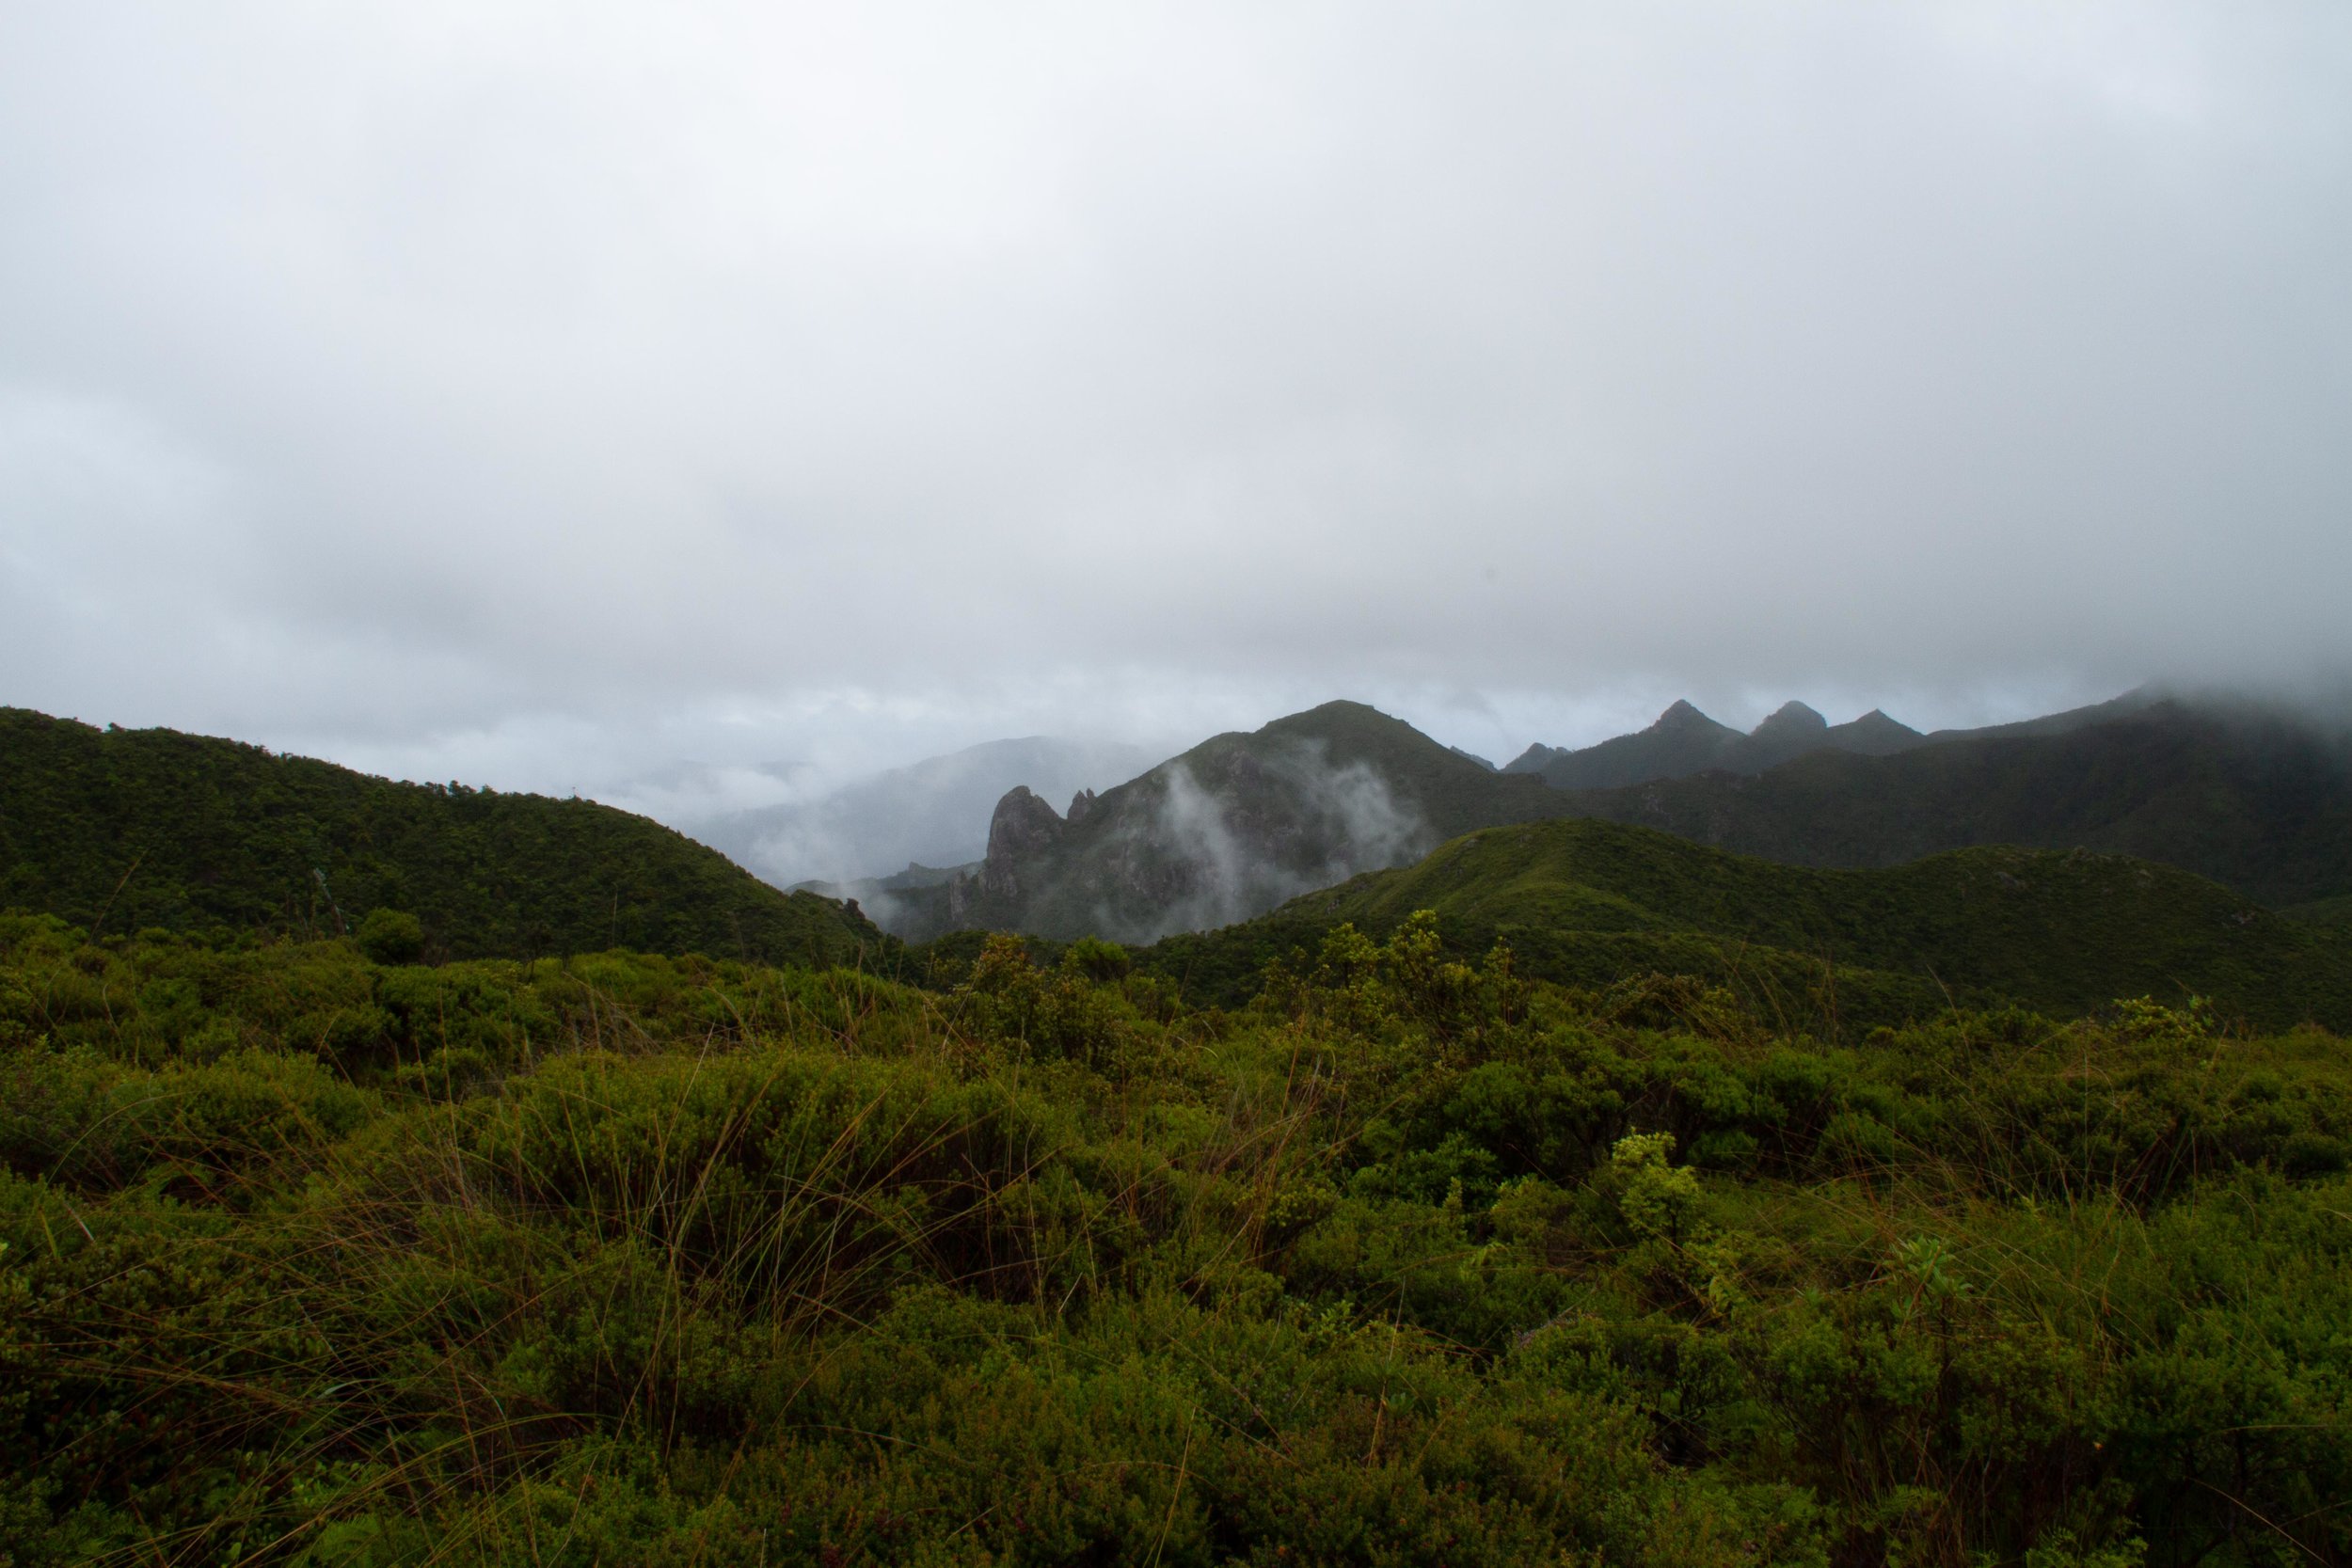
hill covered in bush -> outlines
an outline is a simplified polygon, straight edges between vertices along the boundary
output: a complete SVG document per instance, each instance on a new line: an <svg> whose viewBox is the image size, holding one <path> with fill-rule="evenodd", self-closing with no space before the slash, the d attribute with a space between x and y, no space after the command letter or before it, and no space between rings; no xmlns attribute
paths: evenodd
<svg viewBox="0 0 2352 1568"><path fill-rule="evenodd" d="M71 1563L903 1563L1919 1565L2262 1568L2351 1557L2352 1073L2340 1037L2217 1033L2201 1014L2139 1002L2091 1023L1961 1010L1840 1047L1788 1031L1721 992L1653 1014L1446 957L1426 918L1378 942L1343 927L1246 1008L1195 1013L1095 950L1042 971L1000 939L943 993L857 975L631 955L384 967L342 940L223 949L183 939L103 940L22 916L0 922L0 1547L18 1568Z"/></svg>
<svg viewBox="0 0 2352 1568"><path fill-rule="evenodd" d="M2338 933L2274 913L2216 883L2165 865L2113 855L1999 848L1963 849L1881 870L1823 871L1728 853L1655 831L1587 818L1489 828L1448 843L1413 866L1368 874L1295 900L1268 916L1221 930L1171 938L1136 956L1146 969L1180 981L1194 999L1232 1003L1251 993L1263 968L1344 922L1385 934L1417 910L1433 911L1450 952L1473 958L1502 940L1527 974L1597 990L1645 973L1700 976L1808 1029L1858 1028L1935 1015L1957 998L1993 1006L2013 1002L2061 1017L2087 1013L2119 996L2150 994L2176 1006L2199 996L2226 1014L2277 1028L2310 1020L2352 1029L2352 947Z"/></svg>
<svg viewBox="0 0 2352 1568"><path fill-rule="evenodd" d="M236 742L159 730L103 730L20 709L0 709L0 906L36 911L106 931L228 929L310 935L355 931L377 909L413 915L431 954L531 957L623 947L825 965L855 962L886 940L863 916L833 900L778 892L704 847L646 819L589 801L392 782Z"/></svg>

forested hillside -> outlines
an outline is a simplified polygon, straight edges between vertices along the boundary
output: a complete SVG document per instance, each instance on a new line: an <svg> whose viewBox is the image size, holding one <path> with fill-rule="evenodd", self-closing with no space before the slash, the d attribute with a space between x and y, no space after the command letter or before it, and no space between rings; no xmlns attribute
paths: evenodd
<svg viewBox="0 0 2352 1568"><path fill-rule="evenodd" d="M1148 970L1180 980L1195 999L1235 1001L1255 989L1262 969L1345 922L1382 935L1426 909L1454 955L1473 958L1506 941L1522 974L1598 990L1645 974L1701 976L1787 1020L1821 1032L1934 1016L1957 998L1988 1006L2018 1003L2059 1017L2090 1013L2116 997L2146 994L2179 1006L2197 997L2229 1016L2280 1029L2308 1020L2352 1030L2352 942L2271 911L2207 879L2153 863L2085 851L1957 850L1884 870L1817 871L1724 852L1658 832L1586 818L1487 829L1446 844L1414 866L1364 875L1239 927L1170 939L1136 956Z"/></svg>
<svg viewBox="0 0 2352 1568"><path fill-rule="evenodd" d="M384 909L414 916L428 952L448 957L561 954L618 946L818 964L853 963L885 941L867 920L833 900L775 891L709 849L644 818L588 801L396 783L236 742L157 730L105 730L18 709L0 709L0 906L47 912L101 931L229 929L312 936L358 930L370 912Z"/></svg>

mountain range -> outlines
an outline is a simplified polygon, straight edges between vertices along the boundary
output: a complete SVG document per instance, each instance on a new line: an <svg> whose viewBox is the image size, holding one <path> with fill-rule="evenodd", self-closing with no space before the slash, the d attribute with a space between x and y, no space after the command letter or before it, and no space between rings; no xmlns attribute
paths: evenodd
<svg viewBox="0 0 2352 1568"><path fill-rule="evenodd" d="M1951 848L1994 844L2122 853L2191 870L2277 908L2352 893L2352 741L2296 718L2249 705L2161 699L2076 728L2009 731L1956 738L1877 758L1822 750L1751 776L1716 771L1608 789L1565 792L1555 815L1597 816L1661 829L1701 844L1818 868L1889 866Z"/></svg>
<svg viewBox="0 0 2352 1568"><path fill-rule="evenodd" d="M1923 734L1876 709L1846 723L1832 726L1820 713L1802 702L1788 702L1745 734L1708 717L1686 700L1673 703L1649 728L1574 750L1534 744L1503 770L1534 774L1557 789L1575 790L1615 787L1714 771L1754 775L1819 751L1881 757L1926 746L1961 741L2062 734L2138 712L2161 699L2144 688L2105 703L2024 721L1974 729L1950 729Z"/></svg>
<svg viewBox="0 0 2352 1568"><path fill-rule="evenodd" d="M1359 703L1331 703L1247 734L1221 735L1113 790L1077 794L1065 814L1031 788L1012 788L996 804L981 864L916 888L861 887L885 927L915 941L971 926L1065 938L1091 932L1136 942L1242 920L1359 873L1407 864L1447 838L1479 828L1553 817L1597 817L1657 828L1700 844L1811 867L1886 867L1946 850L1994 844L2127 854L2192 871L2270 905L2314 905L2352 892L2352 747L2341 734L2269 708L2142 690L2090 707L1989 729L1922 734L1877 712L1835 727L1803 704L1788 704L1745 736L1678 702L1646 730L1576 752L1534 749L1500 773Z"/></svg>
<svg viewBox="0 0 2352 1568"><path fill-rule="evenodd" d="M1013 930L1057 942L1105 936L1143 946L1136 960L1193 1002L1247 1002L1269 962L1311 951L1342 922L1384 934L1424 909L1463 958L1506 941L1528 975L1604 990L1651 974L1692 977L1819 1034L1919 1017L1955 1001L2079 1013L2125 995L2207 999L2257 1024L2352 1026L2352 958L2341 919L2352 889L2352 748L2332 732L2246 705L2152 700L2093 717L1924 741L1881 756L1822 746L1752 774L1719 769L1606 789L1560 790L1530 771L1496 771L1361 704L1338 702L1205 742L1109 790L1078 789L1062 811L1025 785L1000 798L977 866L908 871L862 886L891 930L929 945L909 952L850 902L772 888L673 830L594 802L386 781L256 747L162 731L116 731L0 708L0 905L52 914L89 930L345 935L380 909L416 916L429 958L552 955L617 947L914 974L976 946L956 931ZM1706 734L1689 711L1670 710L1647 735ZM1741 741L1798 732L1788 719Z"/></svg>

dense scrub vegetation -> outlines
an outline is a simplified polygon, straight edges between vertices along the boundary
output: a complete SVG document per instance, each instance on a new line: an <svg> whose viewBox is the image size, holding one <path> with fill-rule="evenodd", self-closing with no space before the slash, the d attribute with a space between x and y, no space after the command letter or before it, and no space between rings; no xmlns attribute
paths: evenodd
<svg viewBox="0 0 2352 1568"><path fill-rule="evenodd" d="M625 946L818 965L852 964L885 942L869 922L832 900L775 891L709 849L651 821L596 803L449 786L397 784L252 746L161 730L106 731L19 709L0 708L0 905L45 911L101 932L255 930L310 936L352 933L378 909L412 916L430 956L528 958Z"/></svg>
<svg viewBox="0 0 2352 1568"><path fill-rule="evenodd" d="M1506 953L1454 963L1425 916L1376 941L1342 927L1239 1009L1195 1011L1108 943L1074 942L1048 971L1008 938L976 947L939 991L868 977L625 953L428 965L377 963L342 939L260 946L85 934L48 918L7 917L0 946L0 1562L1489 1563L2230 1565L2352 1561L2352 1065L2333 1035L2232 1033L2200 1006L2122 1002L2083 1022L1967 1010L1836 1044L1788 1032L1702 980L1648 974L1574 991L1518 976Z"/></svg>

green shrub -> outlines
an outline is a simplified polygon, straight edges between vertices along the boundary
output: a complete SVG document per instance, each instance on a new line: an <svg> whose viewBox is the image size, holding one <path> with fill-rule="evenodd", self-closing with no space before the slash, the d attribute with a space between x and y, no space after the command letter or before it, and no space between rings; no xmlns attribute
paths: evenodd
<svg viewBox="0 0 2352 1568"><path fill-rule="evenodd" d="M354 935L362 952L373 962L389 965L412 964L421 957L426 941L422 925L414 914L402 911L377 908L363 918Z"/></svg>

